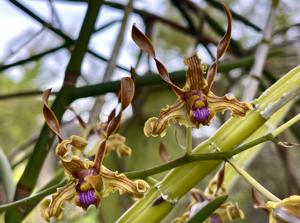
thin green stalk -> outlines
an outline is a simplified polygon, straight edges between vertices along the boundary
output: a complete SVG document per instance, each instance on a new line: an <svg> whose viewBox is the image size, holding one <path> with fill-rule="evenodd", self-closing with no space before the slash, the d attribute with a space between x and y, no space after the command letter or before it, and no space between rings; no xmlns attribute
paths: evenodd
<svg viewBox="0 0 300 223"><path fill-rule="evenodd" d="M179 166L187 164L193 162L205 161L210 160L224 160L242 152L264 142L268 141L272 141L276 143L277 143L276 139L271 135L273 134L268 134L264 136L263 136L252 141L246 144L242 145L231 151L225 152L215 152L211 153L195 154L186 155L174 160L164 164L160 165L148 169L126 172L124 173L127 177L132 178L143 178L163 172Z"/></svg>
<svg viewBox="0 0 300 223"><path fill-rule="evenodd" d="M283 124L272 132L272 134L275 138L277 136L284 131L300 120L300 113L294 117Z"/></svg>
<svg viewBox="0 0 300 223"><path fill-rule="evenodd" d="M1 205L0 206L0 213L6 211L13 210L20 206L25 205L30 205L33 203L35 204L40 202L44 197L50 194L55 192L59 186L60 187L62 186L67 182L64 180L59 183L47 188L47 189L41 191L29 197L24 198L16 201Z"/></svg>
<svg viewBox="0 0 300 223"><path fill-rule="evenodd" d="M250 175L244 170L237 165L232 159L228 159L227 161L238 173L241 176L252 186L258 191L271 201L277 202L281 200L269 191L263 186L258 182Z"/></svg>
<svg viewBox="0 0 300 223"><path fill-rule="evenodd" d="M193 150L192 145L192 128L188 127L186 130L186 154L187 156L191 154L192 152L192 148Z"/></svg>

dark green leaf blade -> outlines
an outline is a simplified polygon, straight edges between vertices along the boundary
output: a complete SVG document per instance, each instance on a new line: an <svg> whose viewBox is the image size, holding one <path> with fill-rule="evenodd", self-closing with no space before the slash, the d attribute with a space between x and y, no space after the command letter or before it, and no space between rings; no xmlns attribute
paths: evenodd
<svg viewBox="0 0 300 223"><path fill-rule="evenodd" d="M206 205L190 219L189 219L187 223L200 223L204 221L206 219L221 205L225 202L228 197L229 196L226 195L218 197L211 201Z"/></svg>

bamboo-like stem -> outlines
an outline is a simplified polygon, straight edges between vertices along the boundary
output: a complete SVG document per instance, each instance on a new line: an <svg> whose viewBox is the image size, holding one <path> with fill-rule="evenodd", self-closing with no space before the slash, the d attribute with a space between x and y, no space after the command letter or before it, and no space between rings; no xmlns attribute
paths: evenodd
<svg viewBox="0 0 300 223"><path fill-rule="evenodd" d="M250 75L254 76L255 78L251 77L248 79L247 90L245 90L243 96L242 95L242 100L247 101L251 101L255 97L259 84L258 79L262 76L262 72L266 61L266 57L268 53L270 47L270 43L271 41L273 24L274 22L278 4L273 4L272 2L272 4L264 30L261 42L256 50L254 63L250 71Z"/></svg>
<svg viewBox="0 0 300 223"><path fill-rule="evenodd" d="M232 159L227 159L227 161L238 173L241 176L252 186L258 191L271 201L277 202L281 200L273 194L264 187L258 182L250 175L244 170L237 165Z"/></svg>
<svg viewBox="0 0 300 223"><path fill-rule="evenodd" d="M156 187L150 189L144 198L135 203L124 215L119 218L118 222L128 222L132 223L143 222L150 218L152 222L160 222L164 217L173 207L175 202L221 163L221 161L204 161L202 162L194 162L176 168L169 172L162 181L158 183ZM275 102L280 100L283 95L296 90L296 91L300 90L300 66L291 71L273 85L258 99L254 102L257 106L257 108L251 112L250 111L244 119L238 118L232 118L225 123L210 139L200 144L193 150L193 154L209 153L217 149L221 152L226 152L233 149L247 138L267 121L262 117L260 113L265 110ZM151 205L162 196L165 198L164 202L155 206ZM293 99L287 98L286 103Z"/></svg>

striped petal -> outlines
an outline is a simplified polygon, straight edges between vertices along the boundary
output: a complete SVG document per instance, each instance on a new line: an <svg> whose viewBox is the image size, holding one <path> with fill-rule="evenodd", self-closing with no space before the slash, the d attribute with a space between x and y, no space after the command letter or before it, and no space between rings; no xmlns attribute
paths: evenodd
<svg viewBox="0 0 300 223"><path fill-rule="evenodd" d="M63 207L62 206L65 201L69 201L73 199L77 193L76 188L77 180L71 180L73 181L69 181L64 187L58 188L56 193L52 195L52 199L47 199L43 201L41 206L42 210L42 215L48 222L52 218L60 219L62 216L63 211Z"/></svg>
<svg viewBox="0 0 300 223"><path fill-rule="evenodd" d="M166 134L167 128L170 124L171 121L179 123L181 125L190 126L194 125L189 121L189 117L186 110L185 106L185 102L180 99L178 99L174 104L170 106L166 106L165 108L161 109L160 113L158 117L153 117L147 120L144 126L144 133L147 137L152 136L156 137L157 136L163 137Z"/></svg>
<svg viewBox="0 0 300 223"><path fill-rule="evenodd" d="M211 92L210 92L207 98L209 110L210 110L216 113L218 112L222 112L222 113L226 110L231 110L233 114L233 116L245 116L246 112L253 109L252 105L251 104L246 102L242 102L238 101L235 97L227 96L220 97L215 95Z"/></svg>
<svg viewBox="0 0 300 223"><path fill-rule="evenodd" d="M204 67L201 63L201 61L198 55L196 54L193 55L193 56L184 59L184 63L187 67L186 76L186 83L184 89L185 90L196 90L203 89L207 87L207 82L205 78L204 77Z"/></svg>
<svg viewBox="0 0 300 223"><path fill-rule="evenodd" d="M128 194L135 198L139 198L143 197L144 193L150 188L148 184L145 181L141 180L137 180L133 181L127 178L124 174L112 171L103 166L101 168L101 176L103 184L103 188L101 192L102 197L105 197L112 193L118 190L120 194Z"/></svg>

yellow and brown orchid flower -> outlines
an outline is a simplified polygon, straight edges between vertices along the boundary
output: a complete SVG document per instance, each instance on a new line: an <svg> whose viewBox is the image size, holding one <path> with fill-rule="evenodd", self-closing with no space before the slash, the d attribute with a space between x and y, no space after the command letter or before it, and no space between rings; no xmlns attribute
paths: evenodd
<svg viewBox="0 0 300 223"><path fill-rule="evenodd" d="M135 198L141 198L149 186L144 180L137 180L133 181L127 178L124 174L112 171L102 165L103 160L106 153L108 138L115 133L120 123L122 111L126 109L132 101L134 93L134 81L128 77L121 79L121 89L119 93L119 102L121 107L119 112L115 109L111 112L104 128L105 134L104 140L100 144L95 159L91 161L83 156L82 152L88 143L85 138L78 136L72 136L68 139L64 139L61 133L59 123L54 113L48 105L48 99L50 90L44 92L43 96L44 104L43 112L48 126L59 138L59 143L56 148L56 152L64 168L65 172L69 179L67 183L62 187L57 189L56 193L52 195L52 199L47 199L42 202L42 214L45 219L49 221L53 217L58 219L62 216L63 210L62 206L65 201L73 202L77 205L85 209L92 205L99 206L102 198L107 196L114 191L119 191L120 195L126 193Z"/></svg>
<svg viewBox="0 0 300 223"><path fill-rule="evenodd" d="M298 195L293 195L289 197L277 202L271 201L269 201L265 204L258 207L268 211L269 213L269 223L296 223L300 222L300 196Z"/></svg>
<svg viewBox="0 0 300 223"><path fill-rule="evenodd" d="M168 72L164 65L157 59L154 47L149 39L134 25L132 28L132 38L137 45L151 57L153 58L161 78L171 87L178 97L177 101L172 105L161 109L159 116L148 119L144 127L144 132L146 136L164 136L170 121L176 122L187 127L198 127L201 125L208 125L216 113L225 111L226 110L231 110L234 116L244 116L248 110L252 109L251 104L244 102L239 102L236 98L227 96L220 97L215 95L211 90L217 71L218 63L220 59L225 52L229 45L231 36L231 20L232 20L230 11L224 4L224 7L227 17L228 24L226 33L217 46L216 61L208 68L206 79L204 73L204 67L201 63L201 61L197 54L195 54L190 57L184 59L184 63L187 67L186 76L186 82L183 88L181 88L174 84L171 80Z"/></svg>

